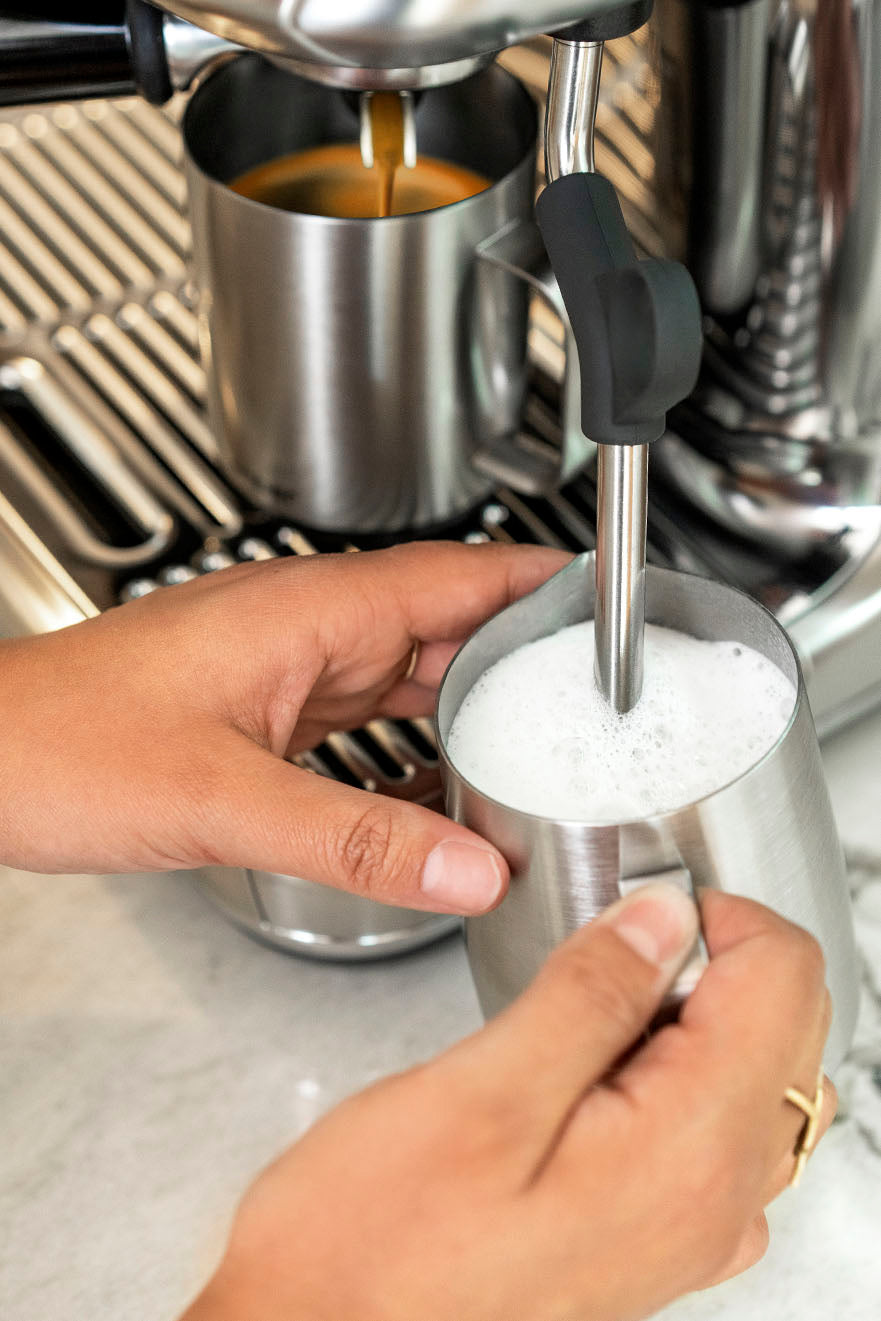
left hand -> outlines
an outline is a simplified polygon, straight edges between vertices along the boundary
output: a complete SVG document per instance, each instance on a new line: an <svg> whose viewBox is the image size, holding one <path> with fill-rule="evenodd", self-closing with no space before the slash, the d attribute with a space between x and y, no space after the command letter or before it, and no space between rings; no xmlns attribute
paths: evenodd
<svg viewBox="0 0 881 1321"><path fill-rule="evenodd" d="M568 561L567 555L541 548L422 543L380 552L283 559L238 567L156 593L54 634L0 643L0 862L33 870L110 872L194 867L217 862L297 875L392 903L437 911L481 912L501 901L507 885L508 865L495 849L468 830L425 808L355 789L292 766L283 758L319 743L331 730L356 727L375 717L404 718L430 714L443 670L464 639L486 618L535 587ZM419 643L416 669L406 677L414 646Z"/></svg>

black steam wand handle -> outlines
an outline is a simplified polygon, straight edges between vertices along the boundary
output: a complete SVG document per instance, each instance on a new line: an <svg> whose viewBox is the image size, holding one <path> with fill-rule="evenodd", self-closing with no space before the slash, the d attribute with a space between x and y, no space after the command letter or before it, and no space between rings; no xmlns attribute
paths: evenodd
<svg viewBox="0 0 881 1321"><path fill-rule="evenodd" d="M613 185L599 173L563 174L547 186L537 202L536 214L554 274L557 278L578 347L582 394L582 427L587 437L602 445L639 445L651 443L664 432L666 411L689 394L696 383L701 354L701 323L698 297L692 280L684 266L672 260L638 258Z"/></svg>
<svg viewBox="0 0 881 1321"><path fill-rule="evenodd" d="M551 35L556 39L584 44L602 42L630 34L644 25L651 17L654 0L626 0L626 2L593 14L587 18L558 30Z"/></svg>
<svg viewBox="0 0 881 1321"><path fill-rule="evenodd" d="M155 104L163 104L173 93L163 39L163 16L160 10L142 0L91 0L91 4L78 4L76 17L58 18L59 5L42 3L0 5L0 105L16 105L45 101L141 94Z"/></svg>

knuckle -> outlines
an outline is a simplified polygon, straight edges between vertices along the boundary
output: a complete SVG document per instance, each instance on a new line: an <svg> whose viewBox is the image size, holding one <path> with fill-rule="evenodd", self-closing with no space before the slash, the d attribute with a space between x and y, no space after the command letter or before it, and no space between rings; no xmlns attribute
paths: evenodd
<svg viewBox="0 0 881 1321"><path fill-rule="evenodd" d="M828 988L824 988L823 999L821 1013L821 1030L823 1041L825 1041L831 1028L833 1017L833 1002Z"/></svg>
<svg viewBox="0 0 881 1321"><path fill-rule="evenodd" d="M339 841L338 850L343 876L353 891L366 897L377 895L391 888L395 869L392 844L393 830L389 811L378 804L371 804L346 829Z"/></svg>
<svg viewBox="0 0 881 1321"><path fill-rule="evenodd" d="M793 980L801 991L809 990L819 996L825 984L825 958L820 944L808 931L801 927L794 927L789 939L789 964Z"/></svg>
<svg viewBox="0 0 881 1321"><path fill-rule="evenodd" d="M584 986L584 994L591 1011L606 1022L624 1038L628 1040L637 1033L642 1025L643 1019L631 997L630 990L619 976L607 977Z"/></svg>
<svg viewBox="0 0 881 1321"><path fill-rule="evenodd" d="M767 1220L763 1213L759 1213L745 1228L733 1248L705 1274L701 1284L702 1288L712 1287L736 1276L756 1265L764 1256L769 1246L770 1234Z"/></svg>
<svg viewBox="0 0 881 1321"><path fill-rule="evenodd" d="M747 1264L754 1265L764 1257L770 1245L770 1227L764 1212L760 1212L749 1227L747 1250L749 1259Z"/></svg>
<svg viewBox="0 0 881 1321"><path fill-rule="evenodd" d="M829 1077L824 1075L823 1102L821 1124L821 1131L824 1135L835 1118L838 1109L839 1099L837 1088Z"/></svg>
<svg viewBox="0 0 881 1321"><path fill-rule="evenodd" d="M740 1247L740 1255L736 1265L736 1273L740 1273L754 1266L764 1258L770 1245L770 1227L765 1216L762 1212L753 1222L749 1228Z"/></svg>
<svg viewBox="0 0 881 1321"><path fill-rule="evenodd" d="M623 947L610 933L596 931L594 940L566 945L552 957L550 973L571 997L584 1003L588 1014L618 1029L622 1037L629 1037L644 1025L645 1014L640 993L628 960L623 957Z"/></svg>
<svg viewBox="0 0 881 1321"><path fill-rule="evenodd" d="M715 1125L707 1125L697 1138L688 1144L688 1160L680 1162L680 1192L685 1220L681 1237L682 1246L714 1277L722 1275L727 1264L735 1257L749 1227L761 1209L760 1196L756 1191L762 1181L748 1159L739 1159L718 1138Z"/></svg>
<svg viewBox="0 0 881 1321"><path fill-rule="evenodd" d="M713 1277L718 1278L728 1273L728 1267L741 1249L751 1218L735 1200L720 1194L718 1187L708 1191L707 1199L703 1203L703 1212L700 1223L695 1229L695 1241L692 1246L693 1251Z"/></svg>

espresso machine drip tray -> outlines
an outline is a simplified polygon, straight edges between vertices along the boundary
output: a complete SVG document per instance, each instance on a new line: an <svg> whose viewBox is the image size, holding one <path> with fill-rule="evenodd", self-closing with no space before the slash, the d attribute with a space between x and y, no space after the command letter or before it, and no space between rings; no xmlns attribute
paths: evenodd
<svg viewBox="0 0 881 1321"><path fill-rule="evenodd" d="M205 383L200 361L179 135L180 98L161 111L137 99L52 105L0 114L0 636L57 627L118 603L240 561L364 548L378 541L318 534L257 512L222 477L204 411ZM749 590L790 625L803 657L818 724L830 730L881 698L881 564L877 507L792 558L725 530L659 480L651 483L647 558L656 565L707 575ZM426 803L439 802L436 749L430 721L380 722L354 733L336 735L301 759L304 766L354 785ZM455 526L432 530L470 542L533 542L580 551L594 547L596 487L588 470L558 492L539 498L501 489ZM648 197L639 172L648 156L648 119L640 87L623 77L613 105L598 117L598 167L611 177L628 208L630 228L647 251L653 247ZM557 372L561 355L555 330L536 317L531 334L534 379L523 422L523 442L540 450L558 446ZM236 921L275 943L302 948L301 932L288 928L279 886L260 887L251 876L247 894L209 879L214 895ZM507 56L504 61L529 83L543 88L546 65L541 42ZM355 938L348 948L312 951L346 958L372 952ZM429 937L412 930L392 949Z"/></svg>

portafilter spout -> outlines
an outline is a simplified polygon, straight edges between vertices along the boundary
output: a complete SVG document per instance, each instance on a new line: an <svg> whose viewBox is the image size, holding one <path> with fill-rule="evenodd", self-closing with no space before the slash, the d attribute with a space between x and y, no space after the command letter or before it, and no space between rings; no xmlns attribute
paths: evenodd
<svg viewBox="0 0 881 1321"><path fill-rule="evenodd" d="M642 690L648 445L663 433L667 409L690 393L696 383L701 353L700 308L692 279L682 264L665 260L638 260L613 185L594 169L594 132L604 41L637 30L650 16L653 0L636 0L554 34L545 129L546 187L537 204L537 218L578 345L582 392L582 429L598 446L595 678L602 694L618 713L629 711L637 702Z"/></svg>

